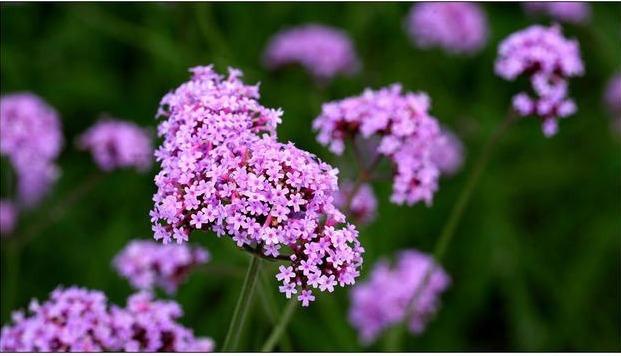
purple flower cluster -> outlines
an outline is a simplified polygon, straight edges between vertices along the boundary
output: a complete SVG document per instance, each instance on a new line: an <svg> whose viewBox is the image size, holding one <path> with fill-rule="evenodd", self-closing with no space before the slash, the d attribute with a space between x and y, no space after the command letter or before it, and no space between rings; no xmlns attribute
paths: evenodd
<svg viewBox="0 0 621 356"><path fill-rule="evenodd" d="M208 262L210 256L207 251L199 247L193 247L185 245L164 245L151 241L133 240L114 259L113 264L120 275L128 279L131 285L135 288L143 290L150 290L157 285L170 294L175 293L179 284L185 281L190 273L196 266Z"/></svg>
<svg viewBox="0 0 621 356"><path fill-rule="evenodd" d="M153 150L150 135L147 131L132 123L108 118L101 118L98 122L87 130L78 140L78 146L84 150L90 150L97 165L104 171L109 171L121 168L134 167L140 171L147 171L151 167Z"/></svg>
<svg viewBox="0 0 621 356"><path fill-rule="evenodd" d="M333 153L342 154L346 139L354 139L359 134L366 139L375 136L381 137L377 152L392 161L394 169L393 193L390 200L395 203L412 205L420 201L430 204L438 185L439 170L432 158L432 150L440 134L440 126L436 119L429 115L430 99L425 93L401 93L401 85L395 84L377 91L367 89L360 96L347 98L340 101L330 102L323 105L321 114L314 121L313 128L318 131L317 139L322 144L328 146Z"/></svg>
<svg viewBox="0 0 621 356"><path fill-rule="evenodd" d="M15 225L17 221L18 212L16 208L13 203L7 200L0 200L0 234L10 234L14 229Z"/></svg>
<svg viewBox="0 0 621 356"><path fill-rule="evenodd" d="M618 74L612 78L607 85L604 98L610 112L615 117L621 119L621 74Z"/></svg>
<svg viewBox="0 0 621 356"><path fill-rule="evenodd" d="M538 25L534 25L526 29L512 34L500 44L495 69L496 73L501 77L507 80L513 80L522 74L529 76L535 98L524 92L517 94L513 99L513 108L522 116L536 115L543 120L542 128L545 136L552 136L558 131L558 120L571 115L576 112L577 108L573 100L566 98L568 90L568 78L584 74L584 69L577 41L564 38L559 26L546 27Z"/></svg>
<svg viewBox="0 0 621 356"><path fill-rule="evenodd" d="M441 132L432 150L431 158L435 163L440 171L444 175L453 175L460 169L463 163L464 155L464 148L459 138L451 131L445 127L441 127Z"/></svg>
<svg viewBox="0 0 621 356"><path fill-rule="evenodd" d="M21 311L13 313L13 325L5 325L2 329L0 339L0 350L4 352L95 352L110 351L114 352L127 351L140 352L175 351L201 351L205 352L213 350L213 340L206 338L195 338L192 331L175 322L183 313L176 302L153 301L149 293L138 293L131 296L125 309L115 306L108 307L106 297L102 292L73 287L65 289L58 288L50 294L50 300L40 304L34 299L31 303L29 309L31 315L27 316Z"/></svg>
<svg viewBox="0 0 621 356"><path fill-rule="evenodd" d="M308 24L285 30L277 34L269 43L264 54L264 61L266 66L271 69L290 64L300 64L317 79L322 80L330 79L338 74L356 74L361 67L353 45L347 34L342 31L324 25L314 24Z"/></svg>
<svg viewBox="0 0 621 356"><path fill-rule="evenodd" d="M387 260L382 260L377 263L371 273L370 279L366 282L358 283L351 292L351 305L349 313L349 321L358 331L361 342L365 344L370 344L380 335L383 330L403 321L407 307L423 280L429 267L435 264L432 257L415 250L405 250L398 253L396 262L392 268ZM421 334L428 321L433 317L439 306L439 295L450 286L450 278L442 268L436 265L429 279L419 295L412 313L406 322L412 334Z"/></svg>
<svg viewBox="0 0 621 356"><path fill-rule="evenodd" d="M360 225L370 224L375 218L377 214L377 200L372 187L370 184L362 184L351 198L349 210L344 212L351 216L356 223ZM334 203L337 208L343 210L346 208L348 198L352 193L354 186L353 182L349 181L344 181L341 185L339 190L335 195Z"/></svg>
<svg viewBox="0 0 621 356"><path fill-rule="evenodd" d="M420 48L439 47L450 53L471 54L479 51L487 42L488 30L487 22L483 10L476 3L462 2L430 2L413 5L406 19L405 26L414 44Z"/></svg>
<svg viewBox="0 0 621 356"><path fill-rule="evenodd" d="M284 144L276 141L275 129L280 120L281 111L264 108L257 101L259 88L246 86L239 80L240 72L232 69L227 80L214 73L211 67L193 68L195 74L191 81L164 97L160 111L165 119L159 126L159 133L166 140L156 151L156 157L161 161L162 171L154 178L159 191L154 195L155 206L151 213L155 239L168 243L174 239L179 243L187 241L192 230L214 231L218 236L228 235L238 246L259 254L290 261L290 267L281 266L277 279L284 284L279 289L289 298L301 289L298 299L305 306L314 299L310 287L332 292L336 284L344 285L353 284L362 260L363 249L357 239L358 233L354 226L345 223L345 216L333 206L333 195L337 188L337 170L318 160L314 155L296 148L292 143Z"/></svg>
<svg viewBox="0 0 621 356"><path fill-rule="evenodd" d="M29 207L40 201L47 192L51 184L58 177L58 169L54 163L60 153L63 143L60 120L56 111L37 96L31 93L18 93L4 96L0 99L0 154L8 157L16 173L18 180L18 197L20 205Z"/></svg>
<svg viewBox="0 0 621 356"><path fill-rule="evenodd" d="M530 14L545 14L558 21L580 24L588 22L591 15L591 9L589 4L585 2L545 2L527 2L521 3L525 11Z"/></svg>

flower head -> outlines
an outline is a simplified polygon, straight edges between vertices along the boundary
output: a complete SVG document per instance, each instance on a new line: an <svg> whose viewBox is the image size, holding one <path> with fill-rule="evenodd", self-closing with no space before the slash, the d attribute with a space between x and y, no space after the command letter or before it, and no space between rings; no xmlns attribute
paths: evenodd
<svg viewBox="0 0 621 356"><path fill-rule="evenodd" d="M372 343L383 330L402 321L405 317L407 307L423 280L429 267L435 265L432 257L415 250L403 250L398 255L393 267L385 259L377 263L371 273L369 281L357 284L352 290L350 295L351 305L349 312L349 321L358 330L361 341L365 344ZM439 307L439 296L450 285L450 278L441 267L436 265L431 275L415 303L413 311L406 322L412 334L420 334Z"/></svg>
<svg viewBox="0 0 621 356"><path fill-rule="evenodd" d="M442 174L449 175L455 174L462 167L464 156L464 148L459 138L449 129L442 126L441 131L432 151L432 159L435 163Z"/></svg>
<svg viewBox="0 0 621 356"><path fill-rule="evenodd" d="M102 170L107 171L121 168L134 167L141 172L150 169L152 162L152 144L150 136L148 132L133 123L107 118L102 118L93 126L86 131L78 140L78 146L84 150L90 150L96 163Z"/></svg>
<svg viewBox="0 0 621 356"><path fill-rule="evenodd" d="M308 24L285 30L274 36L265 50L264 59L265 65L271 69L290 64L300 64L317 79L330 79L338 74L353 74L359 71L360 65L353 45L347 34L337 29L323 25L313 24Z"/></svg>
<svg viewBox="0 0 621 356"><path fill-rule="evenodd" d="M500 44L495 67L496 73L501 77L507 80L514 80L520 75L524 74L530 77L531 84L535 97L523 92L516 95L513 99L513 109L522 116L534 115L541 118L543 131L546 136L552 136L557 132L558 124L558 119L572 115L578 109L572 99L566 98L568 86L567 78L582 75L584 71L583 63L580 54L578 42L574 40L568 40L563 37L559 26L546 27L538 25L534 25L526 29L512 34Z"/></svg>
<svg viewBox="0 0 621 356"><path fill-rule="evenodd" d="M58 177L58 169L54 162L60 153L63 143L60 120L56 111L37 96L31 93L17 93L4 96L0 98L0 154L8 157L16 173L18 180L18 203L28 207L32 206L41 200L47 192L51 184Z"/></svg>
<svg viewBox="0 0 621 356"><path fill-rule="evenodd" d="M16 208L13 203L7 200L0 200L0 234L10 234L14 229L17 219L18 212Z"/></svg>
<svg viewBox="0 0 621 356"><path fill-rule="evenodd" d="M589 4L585 2L565 2L561 1L555 2L545 2L525 2L521 3L525 11L530 14L545 14L558 21L580 24L588 22L591 16L591 9Z"/></svg>
<svg viewBox="0 0 621 356"><path fill-rule="evenodd" d="M487 22L483 11L478 4L466 2L430 2L413 5L407 17L405 24L406 29L414 44L420 48L439 47L450 53L472 54L479 51L487 42L488 30Z"/></svg>
<svg viewBox="0 0 621 356"><path fill-rule="evenodd" d="M430 99L425 93L401 93L401 85L396 84L376 91L368 89L358 96L324 104L321 113L313 123L313 128L318 131L317 140L322 144L328 146L333 153L342 154L347 139L356 139L359 135L366 140L376 135L380 139L377 153L386 157L392 162L394 175L392 201L398 204L406 203L411 205L423 200L430 205L436 188L440 171L431 157L432 149L440 133L440 127L436 119L429 115Z"/></svg>
<svg viewBox="0 0 621 356"><path fill-rule="evenodd" d="M115 257L113 264L120 275L128 279L131 285L137 289L150 290L156 286L163 288L167 293L171 294L175 292L179 284L185 280L192 269L201 264L206 263L209 259L209 253L202 248L185 245L164 245L151 241L133 240Z"/></svg>
<svg viewBox="0 0 621 356"><path fill-rule="evenodd" d="M360 186L357 191L351 199L349 208L349 212L345 211L345 213L350 213L355 222L362 225L371 223L375 219L377 212L377 200L371 185L367 183ZM340 209L345 209L347 204L347 200L350 195L354 187L354 183L350 181L344 181L335 196L335 206Z"/></svg>
<svg viewBox="0 0 621 356"><path fill-rule="evenodd" d="M153 301L149 293L138 293L130 297L126 309L115 306L108 307L106 296L101 292L75 287L64 289L59 287L51 293L49 300L41 304L35 300L31 301L28 317L21 311L13 313L13 325L5 325L2 329L0 340L0 350L4 352L97 352L110 351L114 352L127 351L213 351L213 343L208 339L198 339L194 337L192 331L180 325L175 321L182 313L179 305L174 302Z"/></svg>

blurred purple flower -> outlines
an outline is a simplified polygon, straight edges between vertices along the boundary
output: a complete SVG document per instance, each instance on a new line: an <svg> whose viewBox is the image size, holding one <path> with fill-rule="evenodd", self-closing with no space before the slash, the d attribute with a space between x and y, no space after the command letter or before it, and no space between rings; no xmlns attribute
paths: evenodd
<svg viewBox="0 0 621 356"><path fill-rule="evenodd" d="M529 76L535 98L522 91L513 98L513 108L522 116L534 115L543 119L542 128L546 137L552 136L558 131L558 120L569 116L576 112L577 108L573 100L566 98L568 86L567 78L582 75L585 70L580 56L579 45L576 40L568 40L563 37L560 26L545 27L538 25L534 25L526 29L512 34L500 44L494 70L501 77L507 80L513 80L522 74Z"/></svg>
<svg viewBox="0 0 621 356"><path fill-rule="evenodd" d="M521 3L524 10L531 15L540 14L545 14L558 21L574 23L579 24L583 24L589 21L591 16L591 9L589 4L585 2L565 2L561 1L555 2L545 2L525 2Z"/></svg>
<svg viewBox="0 0 621 356"><path fill-rule="evenodd" d="M370 184L362 184L351 200L349 211L344 213L350 213L353 219L357 224L362 225L371 223L375 218L377 214L377 200L372 187ZM344 209L347 203L347 199L352 192L354 185L352 181L344 181L335 195L334 205L339 209Z"/></svg>
<svg viewBox="0 0 621 356"><path fill-rule="evenodd" d="M51 299L40 305L35 299L31 303L29 309L31 315L27 316L21 311L13 312L13 325L5 325L2 329L0 339L0 350L4 352L59 352L146 351L150 352L163 351L213 351L213 342L207 338L198 339L194 337L192 331L180 325L175 321L182 313L178 303L172 302L152 301L149 293L138 293L130 297L126 310L116 306L107 307L107 297L102 292L73 287L65 289L59 287L49 295Z"/></svg>
<svg viewBox="0 0 621 356"><path fill-rule="evenodd" d="M358 283L352 290L350 296L351 304L349 312L349 321L358 331L361 342L366 345L372 343L382 331L403 321L408 304L413 297L431 264L435 264L432 257L415 250L404 250L397 253L397 260L393 267L387 260L380 260L373 269L369 281ZM434 315L439 307L440 301L440 294L446 290L450 284L450 278L441 267L436 266L418 298L410 318L406 321L411 333L416 335L422 333L427 323Z"/></svg>
<svg viewBox="0 0 621 356"><path fill-rule="evenodd" d="M209 261L209 255L207 251L199 247L171 245L164 245L151 241L133 240L114 258L113 265L121 276L127 278L134 288L145 290L150 290L156 286L162 287L169 295L175 293L179 284L185 281L192 269Z"/></svg>
<svg viewBox="0 0 621 356"><path fill-rule="evenodd" d="M480 51L487 42L488 32L487 21L484 12L477 3L461 2L428 2L413 5L408 14L405 24L406 29L414 44L420 48L439 47L450 53L463 54L472 54Z"/></svg>
<svg viewBox="0 0 621 356"><path fill-rule="evenodd" d="M432 159L435 163L442 174L447 175L453 175L462 167L464 156L464 148L458 137L449 129L445 127L441 127L441 131L439 137L438 137L432 150Z"/></svg>
<svg viewBox="0 0 621 356"><path fill-rule="evenodd" d="M327 80L339 74L356 74L360 69L360 64L353 45L348 35L344 32L328 26L316 24L307 24L285 30L279 33L272 38L264 53L264 63L270 70L289 64L300 64L315 77L320 80Z"/></svg>
<svg viewBox="0 0 621 356"><path fill-rule="evenodd" d="M16 173L18 180L18 204L27 207L31 207L40 201L48 191L52 182L56 179L59 173L57 167L54 162L60 153L63 143L60 120L56 111L37 96L31 93L16 93L0 97L0 154L8 157Z"/></svg>
<svg viewBox="0 0 621 356"><path fill-rule="evenodd" d="M10 234L14 230L17 219L18 213L17 209L11 201L5 200L0 200L0 234Z"/></svg>
<svg viewBox="0 0 621 356"><path fill-rule="evenodd" d="M313 128L318 131L317 140L336 154L343 154L346 139L355 139L357 135L369 140L372 136L380 136L380 141L377 152L390 160L394 166L394 175L392 203L413 205L420 201L424 201L429 205L438 186L439 169L431 157L432 149L440 134L440 127L436 119L429 115L430 99L425 93L401 93L401 87L398 83L376 91L368 89L358 96L346 98L340 101L328 102L323 105L321 114L313 121Z"/></svg>
<svg viewBox="0 0 621 356"><path fill-rule="evenodd" d="M109 171L122 168L134 167L139 171L147 171L152 166L152 155L153 151L151 139L149 132L133 123L117 120L110 118L104 117L86 131L78 140L78 146L84 150L90 150L97 165L104 171Z"/></svg>

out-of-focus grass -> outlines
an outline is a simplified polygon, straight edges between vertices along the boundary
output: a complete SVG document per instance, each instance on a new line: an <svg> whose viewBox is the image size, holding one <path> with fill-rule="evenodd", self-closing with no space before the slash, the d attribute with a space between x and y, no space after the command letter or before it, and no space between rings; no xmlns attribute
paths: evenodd
<svg viewBox="0 0 621 356"><path fill-rule="evenodd" d="M1 93L29 90L42 96L61 113L67 143L59 161L63 173L50 197L37 209L20 217L20 232L39 221L65 194L96 169L88 154L76 151L73 139L94 122L101 111L154 128L153 118L162 95L188 78L187 67L214 62L220 72L230 65L243 69L247 83L261 82L262 103L286 110L278 135L340 167L342 178L351 177L351 162L334 156L315 142L310 123L319 112L321 103L400 81L407 90L425 90L433 99L432 113L459 134L469 151L464 169L457 176L443 180L432 207L405 207L389 204L390 182L374 184L381 204L378 221L360 231L366 250L363 279L377 259L404 247L430 251L471 167L472 159L502 116L519 84L506 82L492 75L497 42L512 32L544 19L527 18L517 4L484 4L491 27L490 43L475 57L449 57L437 50L421 51L412 47L401 26L410 4L394 3L130 4L3 4L1 14ZM620 176L619 140L612 131L600 98L607 79L621 67L620 4L593 4L593 18L589 26L564 25L564 34L579 39L587 74L569 84L580 111L561 123L559 136L545 140L535 119L520 120L502 139L474 195L443 265L453 277L453 286L443 297L443 307L423 335L406 339L406 350L618 350L620 346ZM56 285L78 285L103 290L115 303L122 303L132 290L111 268L111 260L130 238L151 239L149 213L155 169L145 176L126 170L108 174L81 202L24 247L20 257L17 305L24 308L32 296L43 300ZM270 36L284 27L309 22L318 22L340 27L352 36L365 68L359 76L338 79L325 88L314 88L311 79L298 67L269 74L261 65L261 53ZM195 233L192 240L209 248L217 268L195 273L180 289L176 297L186 312L182 322L222 343L249 259L228 240ZM333 295L321 295L312 307L297 311L287 332L292 349L305 351L361 350L354 331L347 322L348 290L339 290ZM258 349L271 330L270 318L258 294L241 341L242 349ZM2 241L2 324L10 320L6 310L7 247ZM284 309L285 299L278 294L276 306ZM2 196L9 195L6 182L2 182ZM267 289L277 295L274 279ZM381 341L370 350L381 349Z"/></svg>

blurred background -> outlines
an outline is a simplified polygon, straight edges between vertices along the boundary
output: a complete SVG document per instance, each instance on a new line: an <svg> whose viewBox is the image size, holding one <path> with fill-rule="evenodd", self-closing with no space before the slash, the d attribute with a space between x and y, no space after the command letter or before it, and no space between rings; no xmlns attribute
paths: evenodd
<svg viewBox="0 0 621 356"><path fill-rule="evenodd" d="M229 65L243 70L246 84L260 82L263 105L285 109L279 136L341 168L341 178L353 178L353 163L350 156L336 157L316 142L310 123L319 114L321 102L359 94L365 87L378 88L398 81L408 90L424 90L432 97L432 114L458 134L467 149L465 165L456 176L443 179L431 207L390 205L391 182L373 184L379 199L379 219L361 230L360 238L366 249L363 280L377 260L407 247L430 252L482 145L505 114L513 94L520 90L520 83L509 83L494 75L493 68L498 43L509 34L535 23L550 24L548 17L528 17L517 3L483 3L490 27L490 37L486 48L474 56L447 56L443 51L414 49L402 25L411 3L268 3L12 4L1 4L1 94L32 90L60 112L66 142L58 163L63 174L40 206L20 216L15 239L35 225L42 225L17 253L2 240L2 325L10 320L10 310L26 307L33 296L44 301L57 285L76 285L104 291L114 303L123 305L133 289L111 267L112 258L131 238L152 239L149 217L157 167L143 175L132 170L114 171L95 183L72 205L62 201L98 169L88 153L76 150L75 138L93 124L102 112L155 129L154 116L162 95L189 79L188 67L213 63L220 73ZM620 3L593 3L591 21L585 25L563 24L564 35L579 39L587 75L570 81L570 91L579 108L577 114L561 122L558 136L544 139L538 119L522 119L503 136L477 188L443 263L454 283L442 297L442 308L422 336L408 337L403 349L448 351L467 350L620 350L621 287L620 244L620 141L601 98L607 82L621 68ZM201 336L212 336L220 346L228 327L249 258L235 248L230 240L195 232L191 241L206 247L213 257L207 267L193 273L174 298L184 307L183 322ZM340 27L351 36L362 63L362 73L351 77L338 77L325 87L315 87L313 79L300 66L269 73L262 65L261 54L272 35L286 27L311 22ZM355 331L347 322L348 290L340 287L333 295L321 294L310 308L297 309L280 350L313 351L382 350L382 340L366 349L359 345ZM286 304L284 296L278 293L272 264L265 263L266 289L257 294L240 345L242 350L257 350L270 332L273 318ZM63 211L49 224L46 219L61 205ZM11 195L3 179L1 197ZM3 178L9 163L2 158Z"/></svg>

